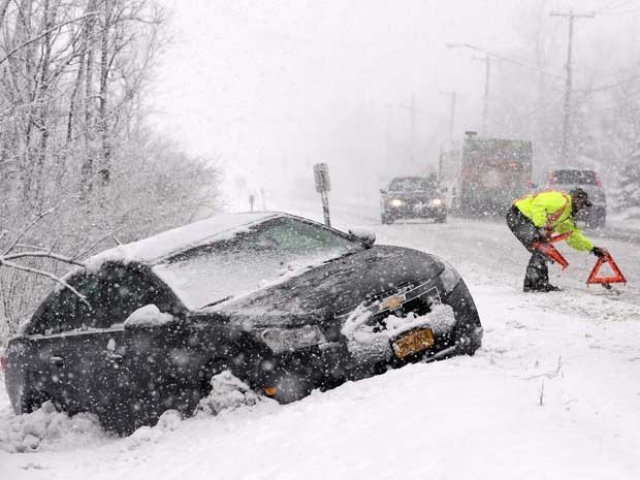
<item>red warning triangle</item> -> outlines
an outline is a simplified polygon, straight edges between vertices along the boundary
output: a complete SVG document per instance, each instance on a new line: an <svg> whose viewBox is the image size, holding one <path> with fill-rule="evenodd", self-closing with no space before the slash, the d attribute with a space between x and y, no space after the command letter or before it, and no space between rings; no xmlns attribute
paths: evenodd
<svg viewBox="0 0 640 480"><path fill-rule="evenodd" d="M573 232L568 232L564 233L552 236L549 237L549 242L552 243L556 243L565 240L571 236Z"/></svg>
<svg viewBox="0 0 640 480"><path fill-rule="evenodd" d="M542 253L548 258L554 262L559 264L563 270L567 268L569 264L563 255L550 243L534 242L533 246Z"/></svg>
<svg viewBox="0 0 640 480"><path fill-rule="evenodd" d="M609 253L607 251L606 255L598 259L587 280L587 284L601 284L622 283L626 283L626 279L617 265ZM601 268L606 263L613 273L608 276L597 276Z"/></svg>

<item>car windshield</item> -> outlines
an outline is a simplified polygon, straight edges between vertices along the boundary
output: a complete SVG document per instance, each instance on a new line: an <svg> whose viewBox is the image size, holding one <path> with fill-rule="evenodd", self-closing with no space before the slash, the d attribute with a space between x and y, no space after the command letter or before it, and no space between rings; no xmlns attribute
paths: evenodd
<svg viewBox="0 0 640 480"><path fill-rule="evenodd" d="M197 309L279 282L307 268L364 249L361 244L322 226L290 218L278 218L263 223L230 239L195 248L169 258L154 266L153 271L175 291L188 308Z"/></svg>
<svg viewBox="0 0 640 480"><path fill-rule="evenodd" d="M405 177L401 178L396 178L391 181L389 187L390 191L400 192L421 191L426 191L435 189L437 187L434 182L422 177Z"/></svg>
<svg viewBox="0 0 640 480"><path fill-rule="evenodd" d="M564 185L597 185L597 178L595 172L590 170L560 170L553 172L550 183Z"/></svg>

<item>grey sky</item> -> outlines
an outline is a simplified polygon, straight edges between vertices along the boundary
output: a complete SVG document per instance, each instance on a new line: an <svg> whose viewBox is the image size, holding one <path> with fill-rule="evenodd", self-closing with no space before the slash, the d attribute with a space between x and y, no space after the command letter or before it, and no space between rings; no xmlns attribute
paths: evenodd
<svg viewBox="0 0 640 480"><path fill-rule="evenodd" d="M527 49L526 30L535 19L536 6L544 4L544 10L560 9L603 10L590 26L580 24L576 32L576 46L589 45L593 58L598 56L597 48L588 44L599 35L609 36L623 22L629 22L629 15L610 14L638 8L635 2L616 1L460 0L441 1L415 0L392 1L378 0L162 0L173 12L174 39L157 77L154 104L161 114L160 124L191 153L222 158L226 166L228 188L241 188L245 179L248 188L297 193L312 186L311 164L320 161L329 163L336 197L368 197L394 173L424 173L435 165L439 151L448 139L449 99L443 92L457 90L458 96L454 136L461 137L463 130L480 128L484 82L483 62L473 61L474 52L467 49L446 49L446 42L464 42L509 54ZM566 21L557 18L553 33L559 39L555 71L561 78L565 52ZM576 51L577 61L588 56Z"/></svg>

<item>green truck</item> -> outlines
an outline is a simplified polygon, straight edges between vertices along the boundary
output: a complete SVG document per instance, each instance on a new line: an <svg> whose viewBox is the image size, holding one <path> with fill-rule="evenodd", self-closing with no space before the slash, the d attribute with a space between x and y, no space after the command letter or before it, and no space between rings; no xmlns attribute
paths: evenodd
<svg viewBox="0 0 640 480"><path fill-rule="evenodd" d="M473 132L467 132L463 144L460 166L459 179L459 207L462 214L474 216L488 216L504 214L514 199L518 198L532 189L532 145L530 141L479 137Z"/></svg>

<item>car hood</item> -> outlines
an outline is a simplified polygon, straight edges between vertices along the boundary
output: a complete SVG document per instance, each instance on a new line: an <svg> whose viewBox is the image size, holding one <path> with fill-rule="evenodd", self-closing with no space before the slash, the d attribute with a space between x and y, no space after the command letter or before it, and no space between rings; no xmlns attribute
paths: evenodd
<svg viewBox="0 0 640 480"><path fill-rule="evenodd" d="M375 246L375 247L333 260L277 284L228 301L206 309L234 318L250 318L254 324L273 325L282 323L286 319L287 323L304 323L321 318L331 318L351 311L363 302L372 301L391 293L400 287L419 281L424 281L438 276L445 267L437 257L411 249L387 246Z"/></svg>

